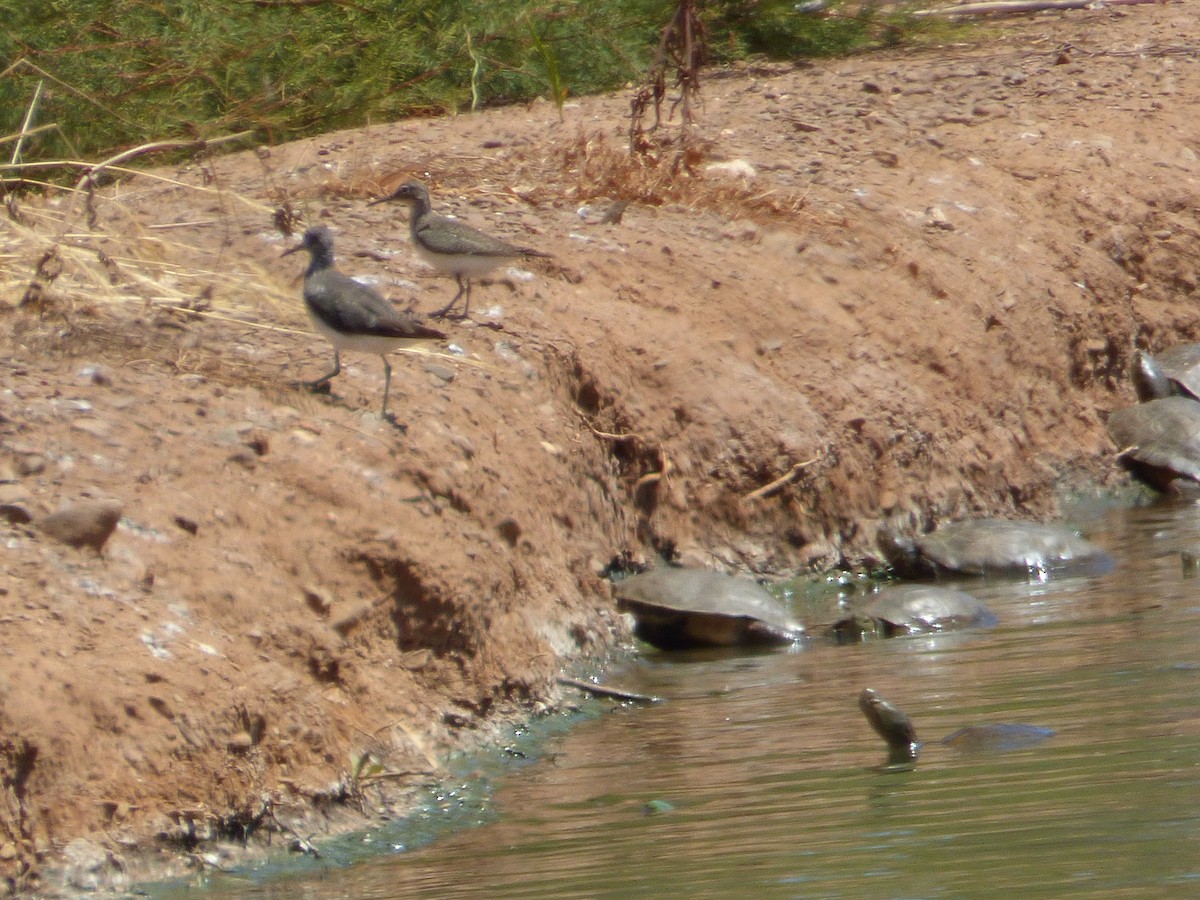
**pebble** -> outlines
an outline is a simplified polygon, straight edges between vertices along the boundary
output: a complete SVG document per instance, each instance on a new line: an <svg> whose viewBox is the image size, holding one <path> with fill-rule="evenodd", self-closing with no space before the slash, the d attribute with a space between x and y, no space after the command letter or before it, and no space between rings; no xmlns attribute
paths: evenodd
<svg viewBox="0 0 1200 900"><path fill-rule="evenodd" d="M32 515L22 503L0 502L0 518L12 524L24 524L29 523L32 519Z"/></svg>
<svg viewBox="0 0 1200 900"><path fill-rule="evenodd" d="M48 537L76 548L89 547L99 553L120 520L124 507L118 500L85 500L64 506L55 512L35 520L34 526Z"/></svg>
<svg viewBox="0 0 1200 900"><path fill-rule="evenodd" d="M227 743L228 749L232 752L239 753L243 753L250 750L254 745L254 739L247 731L241 731L231 737Z"/></svg>
<svg viewBox="0 0 1200 900"><path fill-rule="evenodd" d="M64 886L84 891L124 891L128 886L129 880L122 860L97 844L82 838L78 838L69 842L63 850L64 866Z"/></svg>
<svg viewBox="0 0 1200 900"><path fill-rule="evenodd" d="M428 363L424 365L425 371L440 381L447 384L453 381L456 375L455 370L449 367L440 365L433 363Z"/></svg>
<svg viewBox="0 0 1200 900"><path fill-rule="evenodd" d="M758 173L754 166L746 160L736 159L730 161L711 163L705 167L705 172L725 174L746 179L754 179Z"/></svg>
<svg viewBox="0 0 1200 900"><path fill-rule="evenodd" d="M927 216L926 226L942 230L953 231L955 227L949 220L941 209L937 207L929 207L926 212Z"/></svg>
<svg viewBox="0 0 1200 900"><path fill-rule="evenodd" d="M15 461L18 474L22 477L26 477L40 473L44 471L46 467L46 461L45 457L37 453L24 453L17 456Z"/></svg>

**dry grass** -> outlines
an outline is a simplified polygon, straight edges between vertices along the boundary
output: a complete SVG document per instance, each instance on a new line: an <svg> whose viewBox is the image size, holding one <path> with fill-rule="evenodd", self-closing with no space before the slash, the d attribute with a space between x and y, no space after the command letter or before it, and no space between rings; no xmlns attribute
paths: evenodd
<svg viewBox="0 0 1200 900"><path fill-rule="evenodd" d="M11 204L9 222L0 235L0 284L4 296L17 299L17 305L66 315L134 304L246 322L267 309L277 312L285 305L296 305L276 287L264 269L248 259L235 265L193 244L172 239L175 229L215 225L204 221L167 225L146 223L131 215L110 215L107 223L84 228L80 207L85 204L76 199L63 205L50 202ZM247 198L242 198L270 216L270 209Z"/></svg>
<svg viewBox="0 0 1200 900"><path fill-rule="evenodd" d="M254 255L230 251L230 237L254 222L256 232L269 225L274 211L257 198L232 191L205 177L197 185L153 171L127 170L109 162L79 165L86 172L74 188L56 187L42 195L6 196L7 221L0 233L0 311L5 311L14 357L22 351L72 356L99 353L116 365L161 367L242 384L278 382L292 341L262 341L263 334L308 334L294 285L284 283ZM189 221L153 221L136 205L153 192L178 194L159 208L173 212L187 207L190 194L200 209L217 208L221 212L197 215ZM238 351L238 346L258 345L279 358L275 366ZM121 179L99 190L94 185L100 173ZM218 328L225 339L204 340Z"/></svg>
<svg viewBox="0 0 1200 900"><path fill-rule="evenodd" d="M600 135L581 135L562 152L562 175L571 179L571 196L580 201L606 197L654 206L677 202L691 209L715 213L729 219L747 219L767 224L785 221L795 226L798 215L815 222L815 217L806 210L806 195L772 188L765 190L752 184L724 177L710 178L694 172L703 164L705 148L696 141L688 150L690 158L686 167L672 165L676 152L667 146L662 153L631 156L626 149L615 147Z"/></svg>
<svg viewBox="0 0 1200 900"><path fill-rule="evenodd" d="M328 345L311 331L300 300L301 261L278 266L273 262L288 242L271 239L272 230L287 235L303 228L326 199L379 195L381 182L377 167L363 163L366 154L358 153L332 167L312 167L300 177L290 168L275 169L271 152L260 150L261 175L242 179L236 191L221 170L220 158L207 156L180 172L126 169L110 162L76 164L86 172L73 188L48 185L45 194L6 195L7 222L0 230L0 318L6 318L11 358L30 352L75 356L97 353L115 365L156 367L271 390L328 364ZM438 356L453 364L480 365L477 361L418 348L397 351ZM101 188L92 183L101 174L117 178Z"/></svg>

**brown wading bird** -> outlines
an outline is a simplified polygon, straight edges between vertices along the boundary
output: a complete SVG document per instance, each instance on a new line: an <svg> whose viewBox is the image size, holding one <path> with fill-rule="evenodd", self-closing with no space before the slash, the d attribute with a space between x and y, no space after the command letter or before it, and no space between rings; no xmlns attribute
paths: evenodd
<svg viewBox="0 0 1200 900"><path fill-rule="evenodd" d="M416 315L401 311L374 290L334 269L333 239L330 230L323 225L308 228L300 244L286 251L283 257L305 249L310 253L310 263L304 277L303 296L306 310L316 330L329 340L335 351L334 367L331 372L307 384L313 390L325 384L340 373L340 351L345 350L378 353L383 363L386 378L380 417L391 420L387 411L391 372L387 354L395 349L445 339L445 334L422 323Z"/></svg>
<svg viewBox="0 0 1200 900"><path fill-rule="evenodd" d="M370 201L369 206L391 201L403 202L410 207L410 232L417 254L440 273L455 276L459 291L446 306L430 315L434 318L446 317L465 293L463 312L451 318L465 319L469 312L471 278L483 276L504 262L523 257L550 257L546 253L509 244L456 220L432 213L428 189L417 181L408 181L401 185L390 195Z"/></svg>

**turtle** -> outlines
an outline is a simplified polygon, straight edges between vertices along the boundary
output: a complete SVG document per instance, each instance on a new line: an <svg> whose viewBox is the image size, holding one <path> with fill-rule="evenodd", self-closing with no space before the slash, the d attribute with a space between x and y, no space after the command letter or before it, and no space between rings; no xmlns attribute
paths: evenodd
<svg viewBox="0 0 1200 900"><path fill-rule="evenodd" d="M998 619L989 609L972 595L963 591L927 585L893 585L884 588L863 606L834 623L831 629L839 642L858 642L869 636L889 637L966 628L996 626Z"/></svg>
<svg viewBox="0 0 1200 900"><path fill-rule="evenodd" d="M1114 411L1108 416L1107 427L1110 436L1119 449L1118 462L1137 479L1159 491L1169 491L1177 479L1186 479L1200 483L1200 402L1184 396L1168 396Z"/></svg>
<svg viewBox="0 0 1200 900"><path fill-rule="evenodd" d="M1141 402L1173 396L1183 396L1200 400L1200 343L1184 343L1172 347L1155 356L1143 351L1135 351L1131 378L1136 393Z"/></svg>
<svg viewBox="0 0 1200 900"><path fill-rule="evenodd" d="M709 570L679 567L660 567L624 579L613 586L618 608L633 615L635 622L634 632L641 639L662 649L680 649L709 646L788 645L800 641L804 635L804 627L792 618L785 604L754 581Z"/></svg>
<svg viewBox="0 0 1200 900"><path fill-rule="evenodd" d="M858 698L859 707L871 726L888 744L888 766L910 767L916 763L922 745L917 738L915 728L910 717L871 688L865 688ZM1035 746L1055 735L1054 729L1019 723L997 723L965 726L945 736L940 742L961 751L970 753L1011 751Z"/></svg>
<svg viewBox="0 0 1200 900"><path fill-rule="evenodd" d="M1112 571L1113 559L1103 550L1066 527L1032 521L991 519L966 519L944 525L932 532L909 539L890 529L881 529L878 538L880 548L897 574L903 577L982 576L1024 576L1041 581L1052 575L1099 575Z"/></svg>

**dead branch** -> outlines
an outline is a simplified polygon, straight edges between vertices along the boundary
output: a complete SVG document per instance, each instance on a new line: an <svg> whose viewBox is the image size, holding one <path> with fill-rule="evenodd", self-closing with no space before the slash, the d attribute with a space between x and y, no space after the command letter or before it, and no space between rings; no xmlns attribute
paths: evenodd
<svg viewBox="0 0 1200 900"><path fill-rule="evenodd" d="M252 136L252 131L244 131L231 135L227 135L209 140L175 141L170 140L147 143L127 150L91 166L76 183L75 190L80 191L90 184L94 184L98 175L109 167L118 166L125 161L149 153L166 150L202 150L212 146Z"/></svg>
<svg viewBox="0 0 1200 900"><path fill-rule="evenodd" d="M1125 5L1139 5L1159 2L1159 0L998 0L998 2L983 2L915 11L913 15L917 17L936 16L956 17L961 16L999 14L1015 14L1051 10L1078 9L1096 6Z"/></svg>
<svg viewBox="0 0 1200 900"><path fill-rule="evenodd" d="M44 80L39 80L27 110L21 128L21 132L12 155L12 160L14 164L19 162L26 139L32 129L33 123L44 89Z"/></svg>
<svg viewBox="0 0 1200 900"><path fill-rule="evenodd" d="M819 454L808 460L794 464L788 472L769 483L741 497L743 502L750 502L770 495L793 481L802 470L820 459L823 454Z"/></svg>
<svg viewBox="0 0 1200 900"><path fill-rule="evenodd" d="M576 688L597 696L641 703L653 704L661 702L661 698L627 691L620 689L596 684L582 680L563 677L555 679L559 684Z"/></svg>
<svg viewBox="0 0 1200 900"><path fill-rule="evenodd" d="M696 0L678 0L672 20L663 28L653 62L645 83L632 98L629 133L630 153L635 156L647 154L651 146L646 133L656 131L661 123L661 106L667 94L666 75L668 68L674 68L674 85L680 92L671 105L668 118L678 107L681 111L682 135L681 144L686 148L689 138L690 126L694 124L693 101L699 98L700 86L699 74L707 53L706 32L696 8ZM653 124L647 130L643 124L644 115L652 106L654 114Z"/></svg>
<svg viewBox="0 0 1200 900"><path fill-rule="evenodd" d="M637 442L643 439L638 433L611 433L598 430L589 425L589 427L595 437L606 440L619 441L632 440Z"/></svg>

